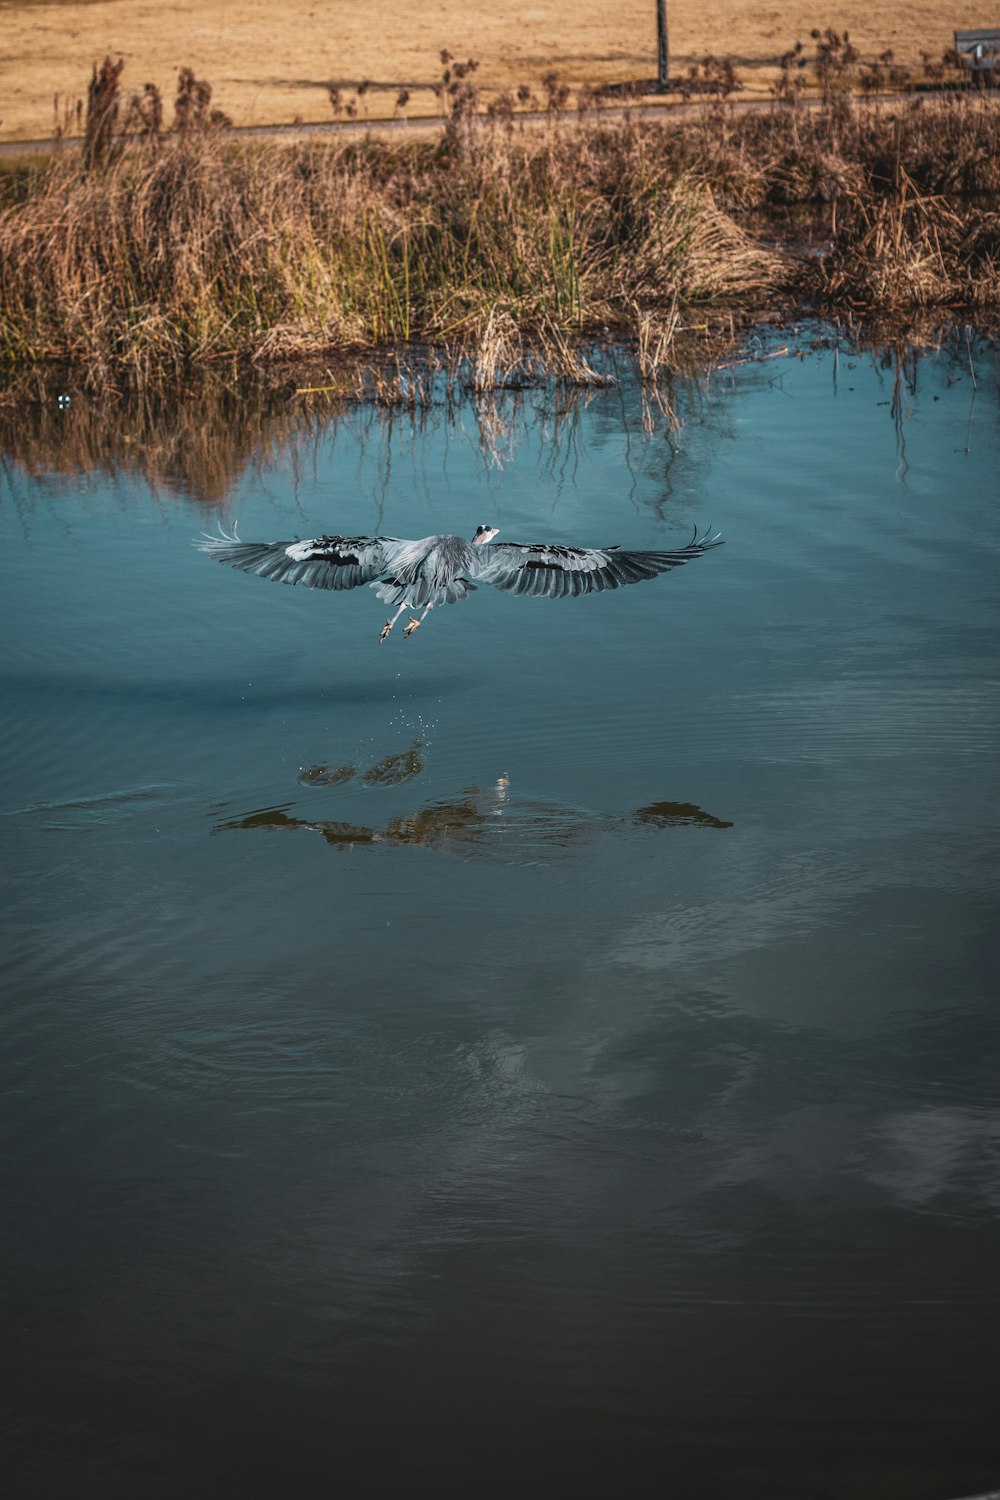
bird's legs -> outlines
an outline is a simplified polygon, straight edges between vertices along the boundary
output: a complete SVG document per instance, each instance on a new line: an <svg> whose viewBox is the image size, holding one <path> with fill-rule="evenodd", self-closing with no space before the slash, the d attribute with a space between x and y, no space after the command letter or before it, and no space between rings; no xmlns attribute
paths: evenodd
<svg viewBox="0 0 1000 1500"><path fill-rule="evenodd" d="M388 636L399 617L409 606L405 600L399 607L395 615L388 621L387 621L380 634L380 643L383 643Z"/></svg>
<svg viewBox="0 0 1000 1500"><path fill-rule="evenodd" d="M433 603L428 603L419 618L411 617L407 625L404 629L404 637L411 635L421 624L429 611L434 607Z"/></svg>

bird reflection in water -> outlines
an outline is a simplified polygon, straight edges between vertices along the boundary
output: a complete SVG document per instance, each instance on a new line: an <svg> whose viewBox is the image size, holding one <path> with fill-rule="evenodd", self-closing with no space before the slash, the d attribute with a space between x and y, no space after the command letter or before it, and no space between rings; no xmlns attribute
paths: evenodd
<svg viewBox="0 0 1000 1500"><path fill-rule="evenodd" d="M722 829L734 826L691 803L663 801L650 804L626 816L607 816L546 802L519 799L511 795L509 777L505 772L489 787L471 787L455 798L429 802L409 815L392 818L382 827L337 820L295 816L292 802L260 809L240 817L224 819L215 825L214 833L238 829L303 830L320 834L326 843L341 850L367 845L417 846L464 854L552 852L568 849L603 833L626 832L637 827L667 828L699 826ZM419 741L407 751L387 756L360 776L364 785L400 785L420 774L423 766ZM341 785L359 774L356 768L313 766L299 776L300 783L310 786Z"/></svg>
<svg viewBox="0 0 1000 1500"><path fill-rule="evenodd" d="M734 826L731 821L721 820L706 812L696 805L689 803L663 801L637 810L632 816L635 822L655 827L705 826L722 829Z"/></svg>
<svg viewBox="0 0 1000 1500"><path fill-rule="evenodd" d="M420 775L423 770L422 743L418 739L405 751L385 756L362 775L362 783L367 786L386 785L401 785ZM316 765L301 772L298 778L300 784L310 786L339 786L355 778L359 774L356 767L348 765L333 768L323 765Z"/></svg>

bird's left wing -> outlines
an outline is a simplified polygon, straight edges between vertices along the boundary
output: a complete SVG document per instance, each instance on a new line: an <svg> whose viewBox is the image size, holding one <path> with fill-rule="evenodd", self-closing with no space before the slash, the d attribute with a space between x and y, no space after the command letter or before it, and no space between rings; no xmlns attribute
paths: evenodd
<svg viewBox="0 0 1000 1500"><path fill-rule="evenodd" d="M313 588L333 590L349 589L377 580L391 562L401 544L395 538L330 536L287 542L242 542L234 530L228 534L220 529L220 534L195 541L194 545L217 561L271 580Z"/></svg>
<svg viewBox="0 0 1000 1500"><path fill-rule="evenodd" d="M616 588L648 579L682 565L722 542L721 535L712 536L708 530L699 538L697 532L687 546L671 551L624 551L617 547L588 549L540 544L489 543L479 547L476 579L513 594L555 597L565 597Z"/></svg>

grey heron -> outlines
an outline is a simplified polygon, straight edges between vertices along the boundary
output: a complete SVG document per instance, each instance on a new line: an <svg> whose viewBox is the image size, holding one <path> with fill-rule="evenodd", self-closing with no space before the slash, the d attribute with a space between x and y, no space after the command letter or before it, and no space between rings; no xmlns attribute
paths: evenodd
<svg viewBox="0 0 1000 1500"><path fill-rule="evenodd" d="M274 581L320 589L343 590L369 584L383 601L396 608L379 634L383 643L404 611L411 611L403 636L411 635L435 606L463 601L481 583L512 594L559 598L603 591L646 580L684 564L723 542L720 534L696 533L688 544L671 551L631 551L619 547L587 548L539 543L494 543L498 528L482 524L470 540L448 533L410 540L387 537L326 535L315 539L274 542L243 542L234 530L198 540L194 545L217 561Z"/></svg>

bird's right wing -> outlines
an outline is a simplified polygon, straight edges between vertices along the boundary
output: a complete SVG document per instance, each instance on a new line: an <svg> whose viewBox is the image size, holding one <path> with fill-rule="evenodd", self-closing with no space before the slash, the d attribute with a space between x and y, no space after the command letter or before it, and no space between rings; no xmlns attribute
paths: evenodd
<svg viewBox="0 0 1000 1500"><path fill-rule="evenodd" d="M479 548L478 580L515 595L566 597L612 589L649 579L682 565L721 543L723 539L707 530L700 538L697 532L687 545L670 551L631 551L618 548L583 548L543 544L489 543Z"/></svg>
<svg viewBox="0 0 1000 1500"><path fill-rule="evenodd" d="M197 548L220 562L274 581L336 591L350 589L377 580L390 564L402 543L395 538L330 536L289 542L242 542L234 529L230 534L221 530L218 536L207 535L194 543Z"/></svg>

